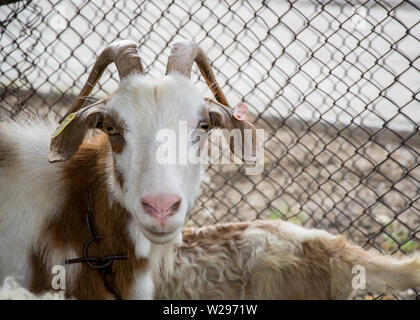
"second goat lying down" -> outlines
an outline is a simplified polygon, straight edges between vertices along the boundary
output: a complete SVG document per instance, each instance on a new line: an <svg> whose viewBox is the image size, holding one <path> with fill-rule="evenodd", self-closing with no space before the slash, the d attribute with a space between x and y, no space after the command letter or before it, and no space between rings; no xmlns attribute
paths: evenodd
<svg viewBox="0 0 420 320"><path fill-rule="evenodd" d="M167 248L159 273L155 277L156 289L155 298L160 299L348 299L366 280L366 290L382 292L389 288L396 289L406 289L420 286L420 256L407 257L399 259L389 256L370 253L357 246L351 244L342 236L336 236L321 230L303 228L288 222L257 221L251 222L221 224L200 228L183 229L183 244L174 248ZM362 278L361 270L365 271L366 278ZM170 257L171 251L175 256Z"/></svg>

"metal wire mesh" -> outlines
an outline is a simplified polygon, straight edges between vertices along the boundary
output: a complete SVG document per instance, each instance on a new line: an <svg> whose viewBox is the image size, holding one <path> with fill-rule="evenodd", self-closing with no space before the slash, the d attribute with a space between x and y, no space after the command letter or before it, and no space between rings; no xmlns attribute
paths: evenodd
<svg viewBox="0 0 420 320"><path fill-rule="evenodd" d="M146 72L154 76L162 76L171 43L179 37L191 38L200 44L210 58L218 79L232 102L247 101L257 127L265 129L265 169L262 175L246 176L241 167L230 165L208 165L197 205L191 212L187 225L200 225L222 221L261 219L283 219L344 234L357 243L384 252L412 252L420 248L420 136L419 132L420 112L418 99L419 81L419 27L418 5L413 1L190 1L186 0L168 1L59 1L21 1L1 7L0 119L13 118L19 113L62 114L73 101L85 80L98 52L107 44L117 39L131 39L139 43ZM117 87L116 69L110 68L93 96L109 94ZM204 93L207 89L196 70L193 78ZM393 297L412 297L415 293L394 293Z"/></svg>

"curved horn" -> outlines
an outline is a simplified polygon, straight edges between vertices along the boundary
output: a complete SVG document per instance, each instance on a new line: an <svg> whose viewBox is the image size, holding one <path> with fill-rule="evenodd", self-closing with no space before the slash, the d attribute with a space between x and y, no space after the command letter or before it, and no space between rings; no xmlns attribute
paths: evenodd
<svg viewBox="0 0 420 320"><path fill-rule="evenodd" d="M184 40L174 43L167 64L166 74L170 74L174 72L177 72L182 74L189 78L191 77L192 64L195 61L208 86L218 102L226 106L229 106L226 98L217 82L212 68L206 56L200 47L193 41Z"/></svg>
<svg viewBox="0 0 420 320"><path fill-rule="evenodd" d="M70 113L78 111L84 104L87 97L98 82L107 66L113 62L116 64L120 79L124 78L130 74L135 73L143 73L142 63L137 50L137 46L134 41L125 40L114 42L107 46L99 55L92 69L86 82L72 107L62 119L63 119Z"/></svg>

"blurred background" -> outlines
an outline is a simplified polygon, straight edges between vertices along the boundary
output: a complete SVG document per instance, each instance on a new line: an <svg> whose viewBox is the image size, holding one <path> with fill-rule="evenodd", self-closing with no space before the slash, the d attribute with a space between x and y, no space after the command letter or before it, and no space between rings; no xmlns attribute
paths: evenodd
<svg viewBox="0 0 420 320"><path fill-rule="evenodd" d="M280 219L311 227L323 228L335 234L344 234L357 244L385 253L410 253L420 250L420 115L419 91L420 47L419 1L328 1L242 0L214 1L164 0L160 1L102 0L80 1L23 0L19 1L3 1L0 7L0 120L10 120L21 114L28 117L50 115L58 117L71 105L83 85L98 54L107 44L118 39L130 39L137 42L146 72L155 77L161 77L164 73L171 44L182 37L197 41L211 61L218 80L232 105L245 100L250 108L250 117L256 126L265 130L265 169L261 175L247 176L243 166L215 164L206 166L201 195L191 213L186 226L199 226L218 222L263 219ZM115 67L110 66L92 95L92 99L104 97L118 88L118 77ZM412 289L406 292L370 293L360 298L420 298L420 291ZM195 68L193 79L206 97L211 94Z"/></svg>

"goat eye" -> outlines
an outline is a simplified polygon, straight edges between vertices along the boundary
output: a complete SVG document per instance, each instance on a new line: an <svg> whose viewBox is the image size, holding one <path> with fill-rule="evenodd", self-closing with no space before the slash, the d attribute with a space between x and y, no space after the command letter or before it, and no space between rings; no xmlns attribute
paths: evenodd
<svg viewBox="0 0 420 320"><path fill-rule="evenodd" d="M113 126L109 126L105 128L105 132L110 135L113 135L117 133L117 131Z"/></svg>
<svg viewBox="0 0 420 320"><path fill-rule="evenodd" d="M199 124L199 128L207 131L209 128L209 124L206 122L202 122Z"/></svg>

